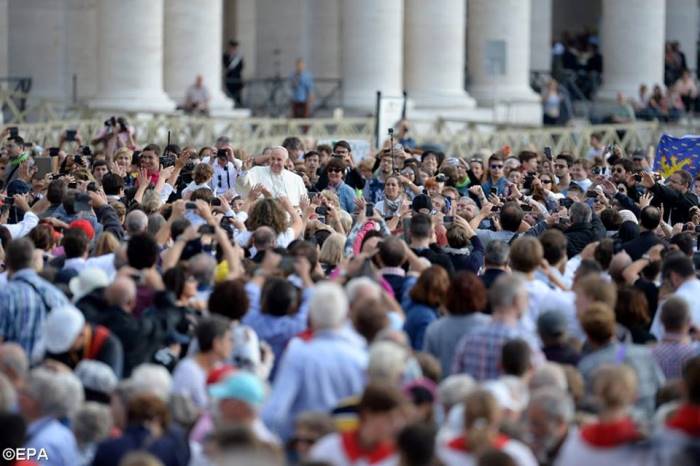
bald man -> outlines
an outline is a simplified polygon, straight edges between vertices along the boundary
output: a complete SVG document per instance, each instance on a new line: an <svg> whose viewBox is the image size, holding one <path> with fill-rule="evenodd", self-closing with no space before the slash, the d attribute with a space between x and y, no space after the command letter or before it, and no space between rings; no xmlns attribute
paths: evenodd
<svg viewBox="0 0 700 466"><path fill-rule="evenodd" d="M29 360L25 352L21 346L15 343L5 343L0 345L0 373L7 377L11 384L17 389L22 388L29 369Z"/></svg>
<svg viewBox="0 0 700 466"><path fill-rule="evenodd" d="M270 166L255 166L237 178L237 189L243 198L247 196L250 191L259 185L269 192L273 198L287 197L293 206L298 207L302 197L308 195L302 178L294 173L284 168L288 158L288 152L283 146L273 146L270 152Z"/></svg>

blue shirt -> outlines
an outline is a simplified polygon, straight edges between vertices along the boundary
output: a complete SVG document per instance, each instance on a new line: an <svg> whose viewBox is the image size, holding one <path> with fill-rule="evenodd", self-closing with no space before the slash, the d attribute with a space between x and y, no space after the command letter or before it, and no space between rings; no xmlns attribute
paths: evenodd
<svg viewBox="0 0 700 466"><path fill-rule="evenodd" d="M308 321L308 303L313 293L312 289L307 288L302 291L302 302L296 314L287 316L278 316L261 313L261 289L256 283L248 282L245 286L250 305L248 311L242 320L242 323L252 328L257 334L259 338L267 342L271 347L275 356L275 361L278 362L289 340L306 329Z"/></svg>
<svg viewBox="0 0 700 466"><path fill-rule="evenodd" d="M375 204L379 202L384 199L384 188L385 182L376 177L374 177L366 183L365 189L364 196L367 201Z"/></svg>
<svg viewBox="0 0 700 466"><path fill-rule="evenodd" d="M14 342L20 345L30 358L33 363L40 361L44 353L44 335L43 324L49 309L70 303L65 295L50 283L42 278L32 269L27 268L16 272L4 287L0 288L0 337L6 342Z"/></svg>
<svg viewBox="0 0 700 466"><path fill-rule="evenodd" d="M41 449L44 449L46 456L34 457L38 464L49 466L74 466L80 464L80 456L75 437L71 431L57 420L53 418L44 417L33 422L28 426L26 448L32 448L36 449L37 455L41 455Z"/></svg>
<svg viewBox="0 0 700 466"><path fill-rule="evenodd" d="M341 208L347 212L351 214L356 210L355 199L355 191L348 185L341 181L337 187L333 187L329 183L328 188L334 191L338 196Z"/></svg>
<svg viewBox="0 0 700 466"><path fill-rule="evenodd" d="M345 330L324 330L316 332L311 341L294 340L290 343L282 357L270 396L262 410L262 418L265 424L283 439L289 438L293 432L294 420L299 413L310 410L328 412L343 399L361 393L366 383L365 372L367 365L367 354L359 339L353 338Z"/></svg>
<svg viewBox="0 0 700 466"><path fill-rule="evenodd" d="M295 102L307 102L313 90L314 84L312 75L306 71L302 71L300 74L296 72L292 73L289 78L292 94L292 100Z"/></svg>
<svg viewBox="0 0 700 466"><path fill-rule="evenodd" d="M406 319L403 326L403 329L409 337L411 346L414 350L421 351L423 348L424 337L428 325L437 319L438 315L435 309L423 304L412 302L408 307L404 307L406 314Z"/></svg>
<svg viewBox="0 0 700 466"><path fill-rule="evenodd" d="M497 195L506 195L506 189L508 182L506 178L502 177L495 183L492 182L492 179L488 179L487 181L482 184L482 190L487 198L489 197L491 188L494 187L497 189Z"/></svg>

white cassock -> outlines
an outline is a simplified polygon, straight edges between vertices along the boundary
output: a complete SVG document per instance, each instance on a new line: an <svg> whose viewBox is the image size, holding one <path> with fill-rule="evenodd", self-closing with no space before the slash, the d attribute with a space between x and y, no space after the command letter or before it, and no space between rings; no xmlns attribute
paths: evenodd
<svg viewBox="0 0 700 466"><path fill-rule="evenodd" d="M241 196L247 196L250 190L257 184L261 184L271 193L274 198L287 197L293 206L299 206L301 198L307 194L306 188L301 177L290 171L285 169L279 174L274 174L269 166L257 166L252 168L247 173L237 178L237 189Z"/></svg>

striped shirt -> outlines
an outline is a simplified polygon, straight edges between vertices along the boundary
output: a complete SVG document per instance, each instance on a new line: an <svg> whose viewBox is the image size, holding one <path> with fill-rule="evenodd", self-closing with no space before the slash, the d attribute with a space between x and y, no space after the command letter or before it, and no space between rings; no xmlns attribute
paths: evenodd
<svg viewBox="0 0 700 466"><path fill-rule="evenodd" d="M32 269L23 269L13 274L5 286L0 289L0 337L5 342L14 342L22 346L32 362L39 362L44 354L43 325L46 315L52 308L69 303L65 295L50 283L42 278Z"/></svg>
<svg viewBox="0 0 700 466"><path fill-rule="evenodd" d="M667 379L677 379L682 377L682 368L688 360L700 353L700 345L696 342L681 342L682 335L666 333L663 339L651 349L653 355L659 366Z"/></svg>

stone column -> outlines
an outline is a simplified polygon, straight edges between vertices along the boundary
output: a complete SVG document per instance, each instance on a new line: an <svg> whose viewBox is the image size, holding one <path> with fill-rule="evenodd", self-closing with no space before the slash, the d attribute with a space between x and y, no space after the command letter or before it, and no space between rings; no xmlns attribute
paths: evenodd
<svg viewBox="0 0 700 466"><path fill-rule="evenodd" d="M497 107L497 112L507 115L505 119L536 124L541 123L541 105L539 97L532 90L529 85L530 47L530 25L531 5L530 0L470 0L468 6L468 69L471 85L468 91L480 104Z"/></svg>
<svg viewBox="0 0 700 466"><path fill-rule="evenodd" d="M531 32L530 49L530 71L538 71L547 72L551 71L552 30L552 0L531 0L532 4L531 9L530 34Z"/></svg>
<svg viewBox="0 0 700 466"><path fill-rule="evenodd" d="M687 65L689 69L694 71L697 67L697 48L699 15L698 0L666 0L666 41L679 41L681 51L685 54Z"/></svg>
<svg viewBox="0 0 700 466"><path fill-rule="evenodd" d="M465 0L435 0L428 2L421 0L406 0L404 20L405 39L404 46L404 76L409 98L414 101L417 107L474 107L476 102L465 92L465 58L466 4Z"/></svg>
<svg viewBox="0 0 700 466"><path fill-rule="evenodd" d="M233 102L222 91L222 51L221 39L223 32L223 0L167 0L165 4L164 63L164 73L165 91L178 104L184 103L187 88L193 84L197 75L201 75L210 94L210 110L212 115L226 113L233 108Z"/></svg>
<svg viewBox="0 0 700 466"><path fill-rule="evenodd" d="M342 24L341 43L341 66L343 82L343 100L345 105L351 108L373 109L376 101L376 91L381 91L386 94L401 95L403 88L402 74L403 70L403 0L343 0L341 11Z"/></svg>
<svg viewBox="0 0 700 466"><path fill-rule="evenodd" d="M316 78L339 78L341 74L340 69L340 0L306 0L308 43L308 68Z"/></svg>
<svg viewBox="0 0 700 466"><path fill-rule="evenodd" d="M1 15L8 25L8 59L9 75L17 77L32 77L32 86L29 99L46 99L59 105L67 103L69 84L67 79L66 34L66 18L67 2L63 0L47 2L38 0L9 1L6 15Z"/></svg>
<svg viewBox="0 0 700 466"><path fill-rule="evenodd" d="M89 103L93 108L115 110L153 112L170 111L174 109L174 103L166 94L163 89L163 0L100 0L98 11L99 42L98 47L98 96Z"/></svg>
<svg viewBox="0 0 700 466"><path fill-rule="evenodd" d="M664 62L665 18L665 0L603 0L602 26L601 35L603 62L603 84L597 95L599 100L614 100L618 92L622 92L627 98L636 98L640 84L644 83L648 85L663 84Z"/></svg>

